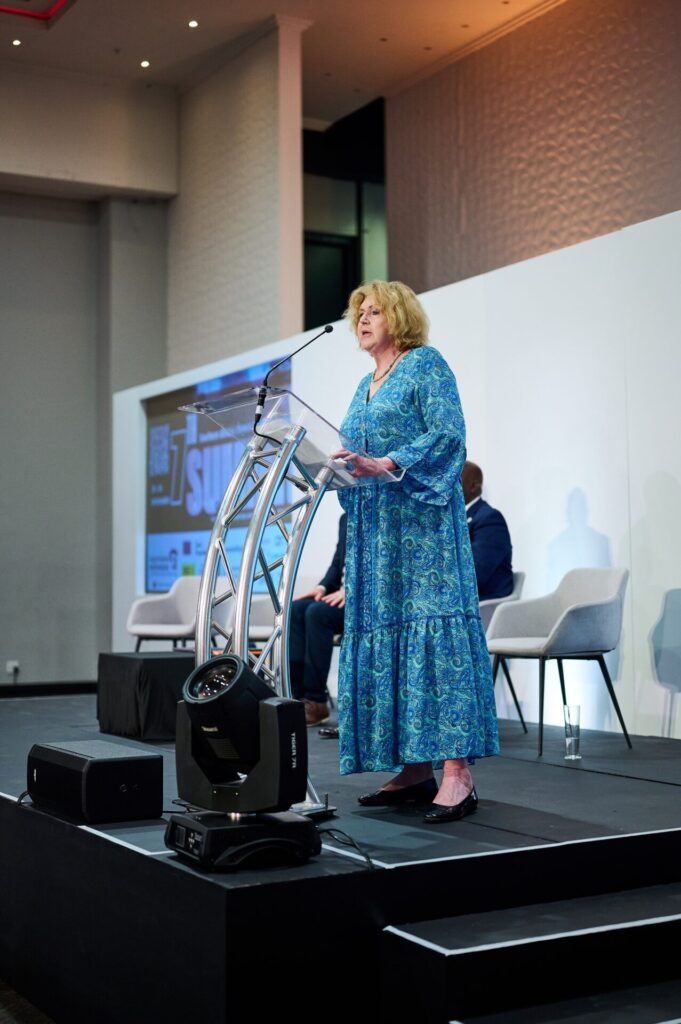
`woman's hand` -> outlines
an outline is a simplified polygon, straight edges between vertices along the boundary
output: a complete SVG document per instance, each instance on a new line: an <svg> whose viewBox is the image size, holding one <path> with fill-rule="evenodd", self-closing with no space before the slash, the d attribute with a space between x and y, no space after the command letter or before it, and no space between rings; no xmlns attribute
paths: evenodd
<svg viewBox="0 0 681 1024"><path fill-rule="evenodd" d="M345 448L331 454L333 459L347 459L347 470L353 477L373 477L382 475L386 471L394 471L397 467L393 460L388 457L376 459L360 455Z"/></svg>
<svg viewBox="0 0 681 1024"><path fill-rule="evenodd" d="M333 607L336 607L340 609L344 608L345 604L345 588L340 588L339 590L327 595L322 598L323 602Z"/></svg>

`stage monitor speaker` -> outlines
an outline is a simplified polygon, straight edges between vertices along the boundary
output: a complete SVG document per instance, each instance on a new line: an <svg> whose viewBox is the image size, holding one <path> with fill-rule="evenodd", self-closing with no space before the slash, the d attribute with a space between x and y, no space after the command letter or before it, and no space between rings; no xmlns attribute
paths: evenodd
<svg viewBox="0 0 681 1024"><path fill-rule="evenodd" d="M36 807L89 824L159 818L163 809L163 759L161 755L114 743L96 740L59 744L34 744L29 752L27 766L27 791Z"/></svg>

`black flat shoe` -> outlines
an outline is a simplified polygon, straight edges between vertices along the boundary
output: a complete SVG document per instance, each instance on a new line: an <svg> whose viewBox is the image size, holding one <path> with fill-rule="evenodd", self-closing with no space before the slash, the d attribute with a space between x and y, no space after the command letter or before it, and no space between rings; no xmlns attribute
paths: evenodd
<svg viewBox="0 0 681 1024"><path fill-rule="evenodd" d="M432 800L438 789L435 779L431 778L420 783L392 790L385 790L381 789L358 797L358 802L363 806L393 806L411 802L427 803Z"/></svg>
<svg viewBox="0 0 681 1024"><path fill-rule="evenodd" d="M318 730L319 736L325 739L339 739L339 731L338 727L329 726L327 727L323 727Z"/></svg>
<svg viewBox="0 0 681 1024"><path fill-rule="evenodd" d="M473 813L477 810L478 804L478 797L474 787L465 799L457 804L452 806L433 804L424 815L423 821L428 824L437 824L457 820Z"/></svg>

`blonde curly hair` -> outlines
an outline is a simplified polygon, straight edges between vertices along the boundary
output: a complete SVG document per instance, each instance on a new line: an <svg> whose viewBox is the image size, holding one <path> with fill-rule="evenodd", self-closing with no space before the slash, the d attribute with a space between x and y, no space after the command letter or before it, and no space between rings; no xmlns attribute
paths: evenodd
<svg viewBox="0 0 681 1024"><path fill-rule="evenodd" d="M355 335L360 317L360 305L371 294L388 321L388 328L398 351L404 351L428 344L428 319L416 295L410 287L399 281L391 281L373 280L362 284L352 292L344 315Z"/></svg>

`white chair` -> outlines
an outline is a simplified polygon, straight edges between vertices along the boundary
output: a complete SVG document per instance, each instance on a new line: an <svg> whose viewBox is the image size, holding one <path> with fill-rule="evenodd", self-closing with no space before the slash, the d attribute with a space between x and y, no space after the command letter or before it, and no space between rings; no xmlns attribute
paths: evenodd
<svg viewBox="0 0 681 1024"><path fill-rule="evenodd" d="M496 608L501 604L512 601L518 601L521 597L525 579L525 572L513 572L513 588L511 594L502 598L488 599L480 602L480 614L483 627L486 632Z"/></svg>
<svg viewBox="0 0 681 1024"><path fill-rule="evenodd" d="M538 750L540 757L543 751L543 730L545 667L547 660L557 660L563 704L567 704L562 660L597 660L627 743L631 749L631 743L603 655L617 646L621 632L624 596L629 575L627 570L598 568L573 569L565 575L554 592L541 598L502 604L495 610L487 631L488 649L494 657L493 674L495 681L500 663L517 704L507 664L509 658L537 659L539 663L539 729Z"/></svg>
<svg viewBox="0 0 681 1024"><path fill-rule="evenodd" d="M128 632L137 637L136 652L140 649L142 640L168 639L173 641L174 648L180 640L190 641L195 639L198 598L201 576L179 576L166 594L147 596L137 599L133 604L129 613L127 626ZM255 597L253 601L249 637L251 641L266 640L272 631L273 624L270 620L268 625L260 625L268 621L266 608L272 607L267 597ZM235 602L231 598L217 605L214 611L214 620L226 634L231 634L234 620ZM227 577L219 577L215 592L219 597L228 587ZM224 643L224 638L216 632L212 640L217 644Z"/></svg>
<svg viewBox="0 0 681 1024"><path fill-rule="evenodd" d="M200 581L200 576L180 576L174 582L170 590L165 594L154 595L137 598L131 607L127 622L127 631L137 638L135 650L139 651L143 640L172 640L174 649L180 640L193 640L195 635L197 606Z"/></svg>
<svg viewBox="0 0 681 1024"><path fill-rule="evenodd" d="M127 623L127 631L138 638L135 650L139 651L142 641L166 639L173 641L174 648L180 640L195 640L197 608L201 576L182 576L176 579L168 593L143 597L136 600L131 607ZM249 645L256 647L264 645L270 637L274 628L274 611L269 595L253 595L249 620ZM232 598L217 606L215 619L225 632L232 633L234 619L235 603ZM218 595L227 585L226 578L220 577L217 589ZM224 644L224 637L219 641Z"/></svg>
<svg viewBox="0 0 681 1024"><path fill-rule="evenodd" d="M486 633L497 607L505 603L519 600L522 593L526 574L522 572L513 572L513 589L510 595L502 598L485 600L480 602L480 610L481 620ZM520 722L525 733L528 731L517 696L516 692L505 662L503 662L502 666L516 709ZM495 682L498 665L495 661L494 672Z"/></svg>

